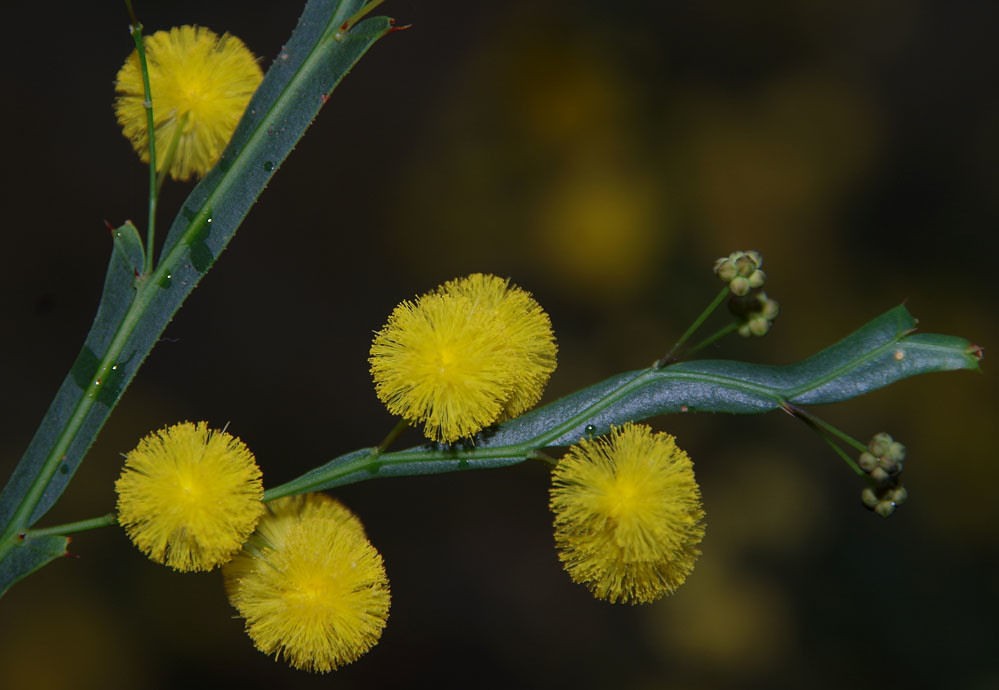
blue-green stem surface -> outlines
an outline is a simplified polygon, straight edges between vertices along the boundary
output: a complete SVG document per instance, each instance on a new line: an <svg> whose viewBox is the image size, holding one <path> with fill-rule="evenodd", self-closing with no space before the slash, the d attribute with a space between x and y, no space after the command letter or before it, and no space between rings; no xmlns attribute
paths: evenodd
<svg viewBox="0 0 999 690"><path fill-rule="evenodd" d="M767 412L801 406L839 402L862 395L914 375L938 371L978 368L978 350L961 337L912 333L916 322L904 307L898 307L878 317L838 343L796 365L776 366L717 360L693 361L629 372L611 378L481 433L474 443L449 445L430 444L396 452L383 452L378 448L361 449L342 455L288 483L268 490L264 498L268 500L291 494L322 490L377 477L416 475L505 466L522 462L543 448L568 446L583 438L607 432L612 426L660 415L700 411L751 414ZM832 434L830 425L819 425L820 429ZM838 438L851 438L836 430Z"/></svg>

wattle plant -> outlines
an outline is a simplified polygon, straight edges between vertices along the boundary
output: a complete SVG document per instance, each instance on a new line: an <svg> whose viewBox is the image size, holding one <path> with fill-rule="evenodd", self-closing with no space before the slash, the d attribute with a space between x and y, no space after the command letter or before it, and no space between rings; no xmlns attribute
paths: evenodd
<svg viewBox="0 0 999 690"><path fill-rule="evenodd" d="M227 591L256 647L306 670L327 672L356 659L378 641L389 611L389 590L383 562L354 513L319 492L364 480L503 467L535 459L554 465L551 497L557 549L571 577L602 599L632 603L650 602L678 588L695 566L705 517L690 458L671 437L636 423L663 415L698 412L749 414L783 411L813 427L864 481L863 505L886 517L906 498L900 477L905 448L885 434L863 445L810 412L815 405L843 402L919 374L978 368L982 350L957 336L916 333L916 319L902 306L891 308L837 343L795 365L776 366L724 360L692 360L688 356L724 335L764 336L780 309L762 290L766 279L758 252L736 252L714 266L725 287L669 352L646 368L618 374L535 409L557 360L550 318L528 292L500 277L477 274L454 280L395 310L373 342L369 363L378 395L401 423L382 443L338 455L290 482L264 490L252 455L240 440L201 424L174 425L144 439L128 457L118 490L118 512L63 525L40 525L76 474L108 417L175 314L219 257L254 204L341 80L376 42L396 30L392 19L368 16L382 1L309 0L293 34L256 88L256 64L240 40L186 27L145 38L133 15L134 52L119 75L118 118L144 160L150 161L150 211L145 236L129 221L111 230L109 263L96 317L78 356L0 497L0 592L67 552L69 534L119 523L143 553L180 571L224 568ZM173 220L158 257L153 254L158 193L166 177L203 176ZM732 322L691 348L686 341L726 301ZM429 441L414 448L390 450L400 431L411 424L422 427ZM182 87L192 84L218 98L195 99ZM209 59L221 60L214 70L201 69Z"/></svg>

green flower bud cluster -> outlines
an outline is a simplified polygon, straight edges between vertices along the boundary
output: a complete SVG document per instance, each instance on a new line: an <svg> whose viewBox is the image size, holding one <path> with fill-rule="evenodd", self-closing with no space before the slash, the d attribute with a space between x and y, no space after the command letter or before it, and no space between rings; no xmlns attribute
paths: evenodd
<svg viewBox="0 0 999 690"><path fill-rule="evenodd" d="M743 337L762 336L769 332L773 322L779 314L779 305L777 301L770 298L761 290L755 290L744 296L732 296L729 301L729 309L741 322L738 328L739 335Z"/></svg>
<svg viewBox="0 0 999 690"><path fill-rule="evenodd" d="M735 251L727 257L720 258L715 262L714 271L722 281L729 284L729 288L733 295L740 297L748 295L750 291L761 288L765 282L766 276L762 270L763 260L759 251Z"/></svg>
<svg viewBox="0 0 999 690"><path fill-rule="evenodd" d="M765 282L766 276L762 269L763 259L759 252L753 250L732 252L729 256L717 259L714 266L714 272L720 279L728 284L731 295L728 305L730 310L739 320L738 332L742 337L763 336L768 332L779 312L778 302L769 298L761 289Z"/></svg>
<svg viewBox="0 0 999 690"><path fill-rule="evenodd" d="M896 441L888 434L883 432L875 435L868 444L868 449L861 454L858 460L858 465L868 476L873 483L862 491L861 498L864 506L885 518L890 515L907 499L907 492L901 482L901 476L906 450L902 444Z"/></svg>

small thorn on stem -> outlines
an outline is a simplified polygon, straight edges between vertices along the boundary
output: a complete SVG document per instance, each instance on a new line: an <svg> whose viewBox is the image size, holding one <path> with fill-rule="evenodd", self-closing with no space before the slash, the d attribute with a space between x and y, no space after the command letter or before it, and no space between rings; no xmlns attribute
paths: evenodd
<svg viewBox="0 0 999 690"><path fill-rule="evenodd" d="M385 0L371 0L345 21L339 28L334 37L338 40L342 40L343 36L355 25L372 11L382 4Z"/></svg>

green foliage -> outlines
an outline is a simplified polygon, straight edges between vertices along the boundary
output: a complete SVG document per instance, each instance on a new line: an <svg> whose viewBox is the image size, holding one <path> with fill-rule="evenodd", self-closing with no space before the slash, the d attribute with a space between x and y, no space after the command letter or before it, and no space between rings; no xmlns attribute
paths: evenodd
<svg viewBox="0 0 999 690"><path fill-rule="evenodd" d="M218 165L194 188L168 232L160 260L151 275L140 275L144 254L137 230L128 222L113 232L113 250L97 315L78 358L60 388L28 448L0 496L0 524L5 525L0 541L0 591L44 562L44 553L56 558L55 549L32 549L33 556L21 555L30 545L17 537L44 516L65 489L118 400L180 306L226 246L274 173L303 135L330 94L366 51L392 29L391 21L383 16L366 19L343 33L339 27L365 4L362 0L310 0L290 40L268 72Z"/></svg>
<svg viewBox="0 0 999 690"><path fill-rule="evenodd" d="M131 222L112 230L112 250L98 312L80 353L0 497L0 591L66 552L67 538L49 531L33 534L30 529L61 496L119 399L179 308L220 255L271 178L307 129L334 88L373 44L393 30L389 18L368 18L343 31L343 24L364 6L363 0L310 0L290 40L272 65L217 166L193 190L170 227L156 268L147 274L143 269L150 251ZM867 324L846 339L797 365L771 366L729 361L693 361L623 373L484 432L472 444L427 445L396 452L363 449L346 454L266 494L267 498L334 487L374 477L428 474L516 464L544 448L566 446L585 436L606 433L612 425L675 412L700 411L748 414L772 411L785 404L806 405L837 402L862 395L914 375L937 371L978 368L975 352L966 340L949 336L912 334L916 322L904 307L897 307Z"/></svg>
<svg viewBox="0 0 999 690"><path fill-rule="evenodd" d="M620 374L525 414L484 433L474 447L428 445L391 453L378 453L376 449L361 449L340 457L267 494L269 498L290 493L321 490L378 477L418 475L507 466L521 462L541 448L572 445L582 437L606 433L611 426L677 412L717 412L733 414L757 414L780 409L783 404L806 405L839 402L863 395L917 374L962 369L978 370L976 351L966 339L952 336L913 333L916 321L904 306L899 306L874 319L833 346L797 364L778 366L719 360L692 361Z"/></svg>
<svg viewBox="0 0 999 690"><path fill-rule="evenodd" d="M17 537L17 547L9 551L0 562L0 597L4 594L10 586L52 561L66 555L69 538L64 536L54 535L32 536L30 534L23 537Z"/></svg>

